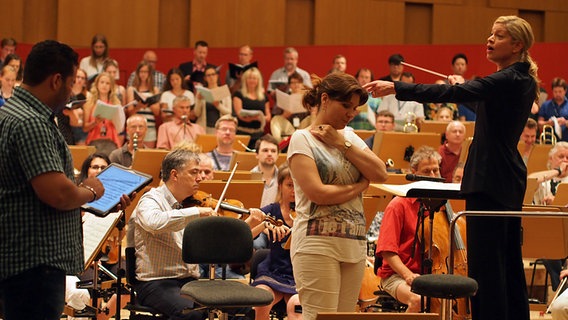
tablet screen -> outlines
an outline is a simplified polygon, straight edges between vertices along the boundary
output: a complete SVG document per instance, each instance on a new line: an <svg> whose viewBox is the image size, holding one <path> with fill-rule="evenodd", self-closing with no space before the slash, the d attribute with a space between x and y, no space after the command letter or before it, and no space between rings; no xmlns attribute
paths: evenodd
<svg viewBox="0 0 568 320"><path fill-rule="evenodd" d="M95 201L85 204L81 208L100 216L106 216L120 201L121 196L125 194L130 196L132 193L140 190L152 181L152 176L112 163L97 175L97 177L103 184L105 191L103 197Z"/></svg>

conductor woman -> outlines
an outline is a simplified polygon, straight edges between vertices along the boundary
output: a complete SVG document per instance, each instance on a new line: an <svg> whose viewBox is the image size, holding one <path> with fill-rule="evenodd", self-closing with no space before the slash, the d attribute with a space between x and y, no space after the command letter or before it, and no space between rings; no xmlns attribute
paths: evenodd
<svg viewBox="0 0 568 320"><path fill-rule="evenodd" d="M528 51L534 41L531 26L524 20L516 16L501 16L495 20L487 41L486 58L497 66L497 71L487 77L462 83L464 78L449 75L450 84L433 85L409 84L399 82L374 81L364 87L376 97L395 93L398 100L411 100L425 102L453 102L457 103L479 101L475 129L475 135L466 164L461 190L466 199L466 210L497 211L521 211L526 181L526 168L517 149L517 142L529 115L532 103L538 100L538 87L537 68ZM521 218L487 217L467 217L467 237L469 276L478 281L479 290L472 300L472 319L529 319L529 311L521 249Z"/></svg>

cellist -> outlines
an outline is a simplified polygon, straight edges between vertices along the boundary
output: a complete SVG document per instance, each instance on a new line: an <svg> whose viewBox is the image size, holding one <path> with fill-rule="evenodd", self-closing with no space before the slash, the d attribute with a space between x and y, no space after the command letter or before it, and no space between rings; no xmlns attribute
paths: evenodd
<svg viewBox="0 0 568 320"><path fill-rule="evenodd" d="M376 273L381 279L381 287L400 302L408 305L406 312L420 312L421 306L421 297L410 290L413 280L420 275L421 265L421 254L417 238L418 214L420 203L417 198L406 198L397 196L387 205L381 225L376 250L376 257L382 257L382 264ZM439 177L441 156L432 147L424 146L416 150L410 159L410 167L413 174L424 176Z"/></svg>

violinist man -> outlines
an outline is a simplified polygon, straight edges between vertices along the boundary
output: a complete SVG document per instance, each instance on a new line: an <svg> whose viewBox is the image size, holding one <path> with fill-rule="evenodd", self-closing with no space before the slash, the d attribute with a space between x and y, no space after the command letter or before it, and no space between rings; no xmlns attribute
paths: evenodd
<svg viewBox="0 0 568 320"><path fill-rule="evenodd" d="M180 289L185 283L200 278L199 266L186 264L182 259L182 242L184 229L189 221L205 216L213 215L213 208L201 207L182 208L181 204L183 200L198 191L199 183L202 179L199 166L200 160L198 154L185 149L175 149L166 155L162 163L161 173L164 183L160 186L152 189L142 196L129 221L129 246L134 246L136 250L136 278L139 282L134 286L141 304L153 307L172 319L203 319L204 315L198 311L191 310L194 306L192 301L181 296ZM251 216L255 217L250 226L256 226L264 219L264 215L260 210L251 209Z"/></svg>
<svg viewBox="0 0 568 320"><path fill-rule="evenodd" d="M113 150L109 155L109 158L112 163L117 163L126 167L131 167L135 150L136 149L145 147L144 143L143 143L147 129L147 120L142 114L135 114L126 119L126 131L128 140L121 148Z"/></svg>
<svg viewBox="0 0 568 320"><path fill-rule="evenodd" d="M408 305L406 312L420 312L420 296L410 291L412 282L419 275L421 268L421 254L418 241L415 237L420 204L417 198L394 197L386 207L380 230L376 251L376 256L382 259L382 264L377 273L381 280L381 287L401 303ZM415 151L410 161L411 172L416 175L435 177L440 177L440 166L441 156L432 147L424 146Z"/></svg>

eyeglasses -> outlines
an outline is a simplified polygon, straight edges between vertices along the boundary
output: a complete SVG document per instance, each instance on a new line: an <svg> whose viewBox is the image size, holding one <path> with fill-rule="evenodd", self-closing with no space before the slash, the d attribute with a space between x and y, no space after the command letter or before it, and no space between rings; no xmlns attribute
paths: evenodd
<svg viewBox="0 0 568 320"><path fill-rule="evenodd" d="M90 168L94 170L103 170L108 166L106 165L91 165Z"/></svg>

